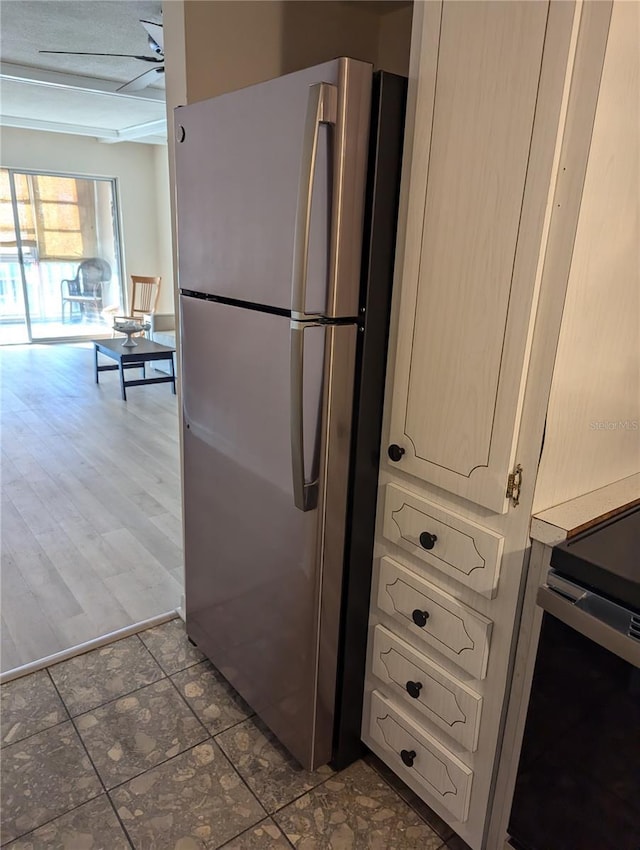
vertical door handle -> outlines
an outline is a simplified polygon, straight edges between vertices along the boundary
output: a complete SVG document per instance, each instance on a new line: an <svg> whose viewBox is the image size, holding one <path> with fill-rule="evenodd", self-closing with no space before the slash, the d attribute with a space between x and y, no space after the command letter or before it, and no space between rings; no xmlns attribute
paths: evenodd
<svg viewBox="0 0 640 850"><path fill-rule="evenodd" d="M306 318L306 290L310 228L313 188L317 154L319 131L320 124L335 124L337 119L337 87L326 82L310 86L303 141L295 225L293 258L291 312L294 320Z"/></svg>
<svg viewBox="0 0 640 850"><path fill-rule="evenodd" d="M297 508L303 511L316 509L318 496L318 479L307 482L305 474L304 439L304 333L306 328L319 326L318 323L291 321L291 348L290 373L291 389L290 393L291 405L291 417L290 421L291 435L292 468L294 503Z"/></svg>

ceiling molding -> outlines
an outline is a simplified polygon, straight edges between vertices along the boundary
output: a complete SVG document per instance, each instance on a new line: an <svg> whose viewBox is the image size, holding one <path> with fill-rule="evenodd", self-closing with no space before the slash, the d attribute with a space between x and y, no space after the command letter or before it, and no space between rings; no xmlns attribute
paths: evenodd
<svg viewBox="0 0 640 850"><path fill-rule="evenodd" d="M100 141L111 143L128 141L152 144L167 144L167 124L164 109L165 96L163 90L146 89L138 92L117 93L115 89L120 83L113 81L86 77L7 63L0 63L0 91L4 80L44 92L54 89L79 93L93 99L97 98L109 108L118 112L118 106L124 99L130 106L131 101L157 104L160 118L120 129L90 125L83 125L70 121L58 120L54 121L41 119L29 115L0 114L0 124L8 127L95 137Z"/></svg>
<svg viewBox="0 0 640 850"><path fill-rule="evenodd" d="M157 120L136 125L117 131L113 131L117 138L105 137L99 140L109 143L127 141L135 141L156 144L166 144L167 140L167 124L166 119ZM157 141L150 141L150 139L157 139Z"/></svg>
<svg viewBox="0 0 640 850"><path fill-rule="evenodd" d="M114 143L130 141L148 144L163 145L167 143L166 130L166 121L156 121L130 127L120 131L107 128L91 127L62 122L55 122L30 118L0 114L0 126L46 132L51 132L92 137L101 142Z"/></svg>
<svg viewBox="0 0 640 850"><path fill-rule="evenodd" d="M167 144L167 139L165 135L161 136L151 135L146 137L137 137L129 139L125 138L111 139L113 138L101 138L95 137L97 142L107 144L114 144L121 142L129 141L133 143L142 143L151 145L166 146Z"/></svg>
<svg viewBox="0 0 640 850"><path fill-rule="evenodd" d="M92 136L107 139L114 141L118 141L118 131L110 129L104 128L82 126L64 122L58 122L1 114L0 119L2 126L48 132L65 133L76 135Z"/></svg>
<svg viewBox="0 0 640 850"><path fill-rule="evenodd" d="M77 89L95 94L135 100L156 101L165 102L165 94L163 89L147 88L137 92L129 92L117 93L117 89L122 83L116 81L70 74L65 72L59 72L4 62L0 62L0 85L3 78L15 80L28 84L66 89Z"/></svg>

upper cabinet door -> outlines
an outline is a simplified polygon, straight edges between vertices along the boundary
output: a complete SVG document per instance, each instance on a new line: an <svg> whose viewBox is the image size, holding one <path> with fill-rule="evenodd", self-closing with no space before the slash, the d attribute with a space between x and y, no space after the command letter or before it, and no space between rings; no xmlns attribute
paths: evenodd
<svg viewBox="0 0 640 850"><path fill-rule="evenodd" d="M562 70L553 76L546 57L555 46L547 25L554 15L547 2L452 2L424 4L410 172L401 301L390 440L405 452L393 466L501 514L507 511L506 489L516 441L522 387L526 374L529 329L533 314L537 262L541 244L564 77Z"/></svg>

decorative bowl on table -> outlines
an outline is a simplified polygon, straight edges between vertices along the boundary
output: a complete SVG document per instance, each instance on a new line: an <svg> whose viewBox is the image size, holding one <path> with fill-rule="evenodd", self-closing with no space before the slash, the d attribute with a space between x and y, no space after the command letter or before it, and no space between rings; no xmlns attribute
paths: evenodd
<svg viewBox="0 0 640 850"><path fill-rule="evenodd" d="M128 318L115 318L113 328L114 331L125 334L127 338L122 342L122 347L134 347L137 345L136 341L132 338L134 334L138 334L149 330L151 323Z"/></svg>

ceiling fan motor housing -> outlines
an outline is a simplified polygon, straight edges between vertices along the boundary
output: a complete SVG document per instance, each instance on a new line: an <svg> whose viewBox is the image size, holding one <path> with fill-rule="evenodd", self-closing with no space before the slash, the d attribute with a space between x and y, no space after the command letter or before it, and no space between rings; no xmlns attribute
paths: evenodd
<svg viewBox="0 0 640 850"><path fill-rule="evenodd" d="M164 55L163 50L159 44L155 40L151 35L148 35L148 40L149 48L154 52L161 57L165 56Z"/></svg>

